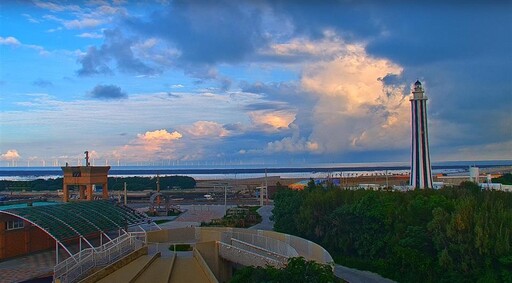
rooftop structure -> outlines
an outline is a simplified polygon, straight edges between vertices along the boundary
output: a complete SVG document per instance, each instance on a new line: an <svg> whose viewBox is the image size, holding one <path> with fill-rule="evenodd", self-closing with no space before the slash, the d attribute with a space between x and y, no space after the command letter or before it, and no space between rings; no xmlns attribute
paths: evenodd
<svg viewBox="0 0 512 283"><path fill-rule="evenodd" d="M68 166L62 167L64 177L63 182L63 202L69 202L69 196L70 186L78 187L79 195L79 200L93 200L93 186L100 185L102 189L102 199L108 199L108 171L110 170L110 166L90 166L89 160L88 151L85 151L85 156L86 166Z"/></svg>

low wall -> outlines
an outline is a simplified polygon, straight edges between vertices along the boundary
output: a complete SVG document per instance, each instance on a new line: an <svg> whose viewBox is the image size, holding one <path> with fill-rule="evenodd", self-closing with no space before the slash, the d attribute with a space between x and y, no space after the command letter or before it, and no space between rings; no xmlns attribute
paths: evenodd
<svg viewBox="0 0 512 283"><path fill-rule="evenodd" d="M120 269L141 256L148 254L148 246L144 246L139 249L132 252L126 256L111 264L99 270L91 275L80 281L80 283L91 283L96 282L102 279L115 271Z"/></svg>
<svg viewBox="0 0 512 283"><path fill-rule="evenodd" d="M158 242L162 243L166 242L185 243L198 243L214 241L221 241L223 232L250 234L253 234L271 238L281 241L288 244L296 250L299 256L301 256L308 260L314 260L321 263L332 263L333 260L330 254L321 246L308 240L295 236L273 231L259 230L252 230L239 228L217 227L189 227L185 228L181 228L147 232L148 242Z"/></svg>

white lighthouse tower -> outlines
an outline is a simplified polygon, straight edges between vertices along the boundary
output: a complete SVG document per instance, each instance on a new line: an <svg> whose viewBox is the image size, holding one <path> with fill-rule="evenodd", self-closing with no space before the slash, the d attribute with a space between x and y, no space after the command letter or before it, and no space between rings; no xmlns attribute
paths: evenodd
<svg viewBox="0 0 512 283"><path fill-rule="evenodd" d="M412 123L412 142L411 163L410 186L414 188L433 188L432 173L429 149L427 119L427 110L426 103L428 98L424 94L423 88L420 82L416 81L414 85L414 90L412 91L413 97L409 100L411 101Z"/></svg>

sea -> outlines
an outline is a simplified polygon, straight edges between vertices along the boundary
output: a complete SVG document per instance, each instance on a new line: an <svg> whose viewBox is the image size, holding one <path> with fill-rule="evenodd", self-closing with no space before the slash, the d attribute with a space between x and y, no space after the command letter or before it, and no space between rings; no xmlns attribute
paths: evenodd
<svg viewBox="0 0 512 283"><path fill-rule="evenodd" d="M279 176L283 178L317 178L371 176L378 175L400 175L409 174L410 168L409 162L382 162L380 163L324 163L293 165L265 165L251 164L206 166L208 165L186 166L111 166L108 176L115 177L146 176L146 177L179 175L192 177L199 180L243 179L270 176ZM0 180L28 181L38 179L58 178L63 176L61 167L0 167ZM512 166L512 160L493 160L489 161L453 161L432 163L433 174L444 174L451 175L466 174L470 167L488 168L506 166Z"/></svg>

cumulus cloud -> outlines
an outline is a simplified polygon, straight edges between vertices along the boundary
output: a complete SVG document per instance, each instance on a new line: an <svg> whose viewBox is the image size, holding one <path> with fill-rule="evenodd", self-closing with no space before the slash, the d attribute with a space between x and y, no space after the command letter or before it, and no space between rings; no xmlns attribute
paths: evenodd
<svg viewBox="0 0 512 283"><path fill-rule="evenodd" d="M283 111L260 110L254 111L248 112L248 115L254 125L258 128L260 128L265 131L275 132L280 130L287 129L294 119L296 114L290 111L281 110Z"/></svg>
<svg viewBox="0 0 512 283"><path fill-rule="evenodd" d="M113 158L136 161L146 161L154 159L159 160L171 159L176 158L176 150L179 145L175 143L184 136L177 131L169 132L165 129L149 131L142 134L138 134L136 139L133 140L129 143L113 151L111 155Z"/></svg>
<svg viewBox="0 0 512 283"><path fill-rule="evenodd" d="M175 131L171 133L164 129L161 130L149 131L145 132L147 133L137 135L138 139L144 143L150 146L160 146L160 145L170 141L175 140L182 138L182 136L179 132Z"/></svg>
<svg viewBox="0 0 512 283"><path fill-rule="evenodd" d="M317 142L308 141L304 138L298 139L295 137L286 137L281 140L267 143L266 151L272 153L280 153L284 152L291 153L303 153L314 152L318 150L319 146Z"/></svg>
<svg viewBox="0 0 512 283"><path fill-rule="evenodd" d="M126 93L122 91L120 87L113 85L97 85L94 89L89 92L89 94L92 98L99 99L109 100L114 99L124 99L128 97Z"/></svg>
<svg viewBox="0 0 512 283"><path fill-rule="evenodd" d="M11 150L6 150L8 151L4 153L0 155L0 156L2 160L11 161L15 161L20 159L21 157L17 150L13 149L9 149Z"/></svg>
<svg viewBox="0 0 512 283"><path fill-rule="evenodd" d="M317 94L319 99L313 110L314 128L310 138L318 142L321 151L330 152L337 152L348 150L386 148L393 148L406 145L409 119L409 103L400 92L384 93L382 82L378 79L390 74L399 74L403 71L399 66L385 59L374 58L365 53L363 46L348 46L349 52L343 56L332 61L312 65L304 70L302 83L305 88Z"/></svg>
<svg viewBox="0 0 512 283"><path fill-rule="evenodd" d="M216 122L210 121L198 121L194 123L193 122L192 126L187 128L187 132L193 136L198 137L211 137L216 138L221 137L225 137L229 135L229 131L220 124Z"/></svg>

